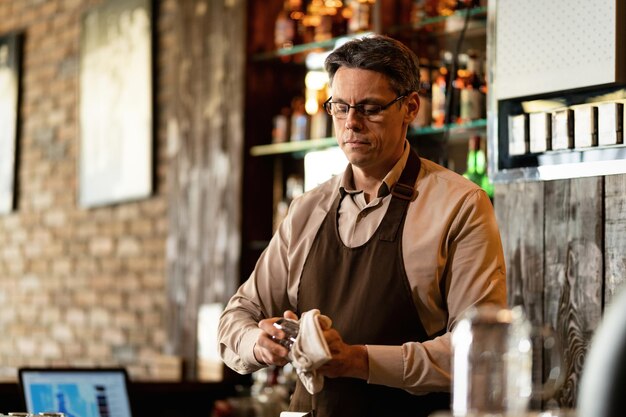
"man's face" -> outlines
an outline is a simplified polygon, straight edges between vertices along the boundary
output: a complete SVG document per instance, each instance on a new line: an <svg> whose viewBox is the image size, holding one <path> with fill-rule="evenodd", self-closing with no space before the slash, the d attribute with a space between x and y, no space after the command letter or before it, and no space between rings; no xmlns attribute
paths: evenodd
<svg viewBox="0 0 626 417"><path fill-rule="evenodd" d="M338 143L351 164L370 175L376 175L382 178L393 166L402 155L407 126L416 115L419 108L417 93L413 93L393 104L373 119L358 113L355 109L351 109L345 119L332 118ZM385 75L373 71L341 67L335 74L332 85L332 101L345 103L350 105L367 104L385 105L398 97L392 89Z"/></svg>

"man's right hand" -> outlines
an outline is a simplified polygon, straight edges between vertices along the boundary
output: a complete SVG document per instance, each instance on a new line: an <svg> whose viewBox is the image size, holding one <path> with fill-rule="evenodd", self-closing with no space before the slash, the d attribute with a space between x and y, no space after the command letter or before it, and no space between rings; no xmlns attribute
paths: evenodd
<svg viewBox="0 0 626 417"><path fill-rule="evenodd" d="M279 339L285 338L285 333L281 330L277 329L273 324L281 318L278 317L265 319L260 321L258 325L262 331L257 340L253 350L255 358L259 363L268 365L285 366L289 361L287 357L289 350L276 342L272 337ZM282 317L298 320L297 314L287 310Z"/></svg>

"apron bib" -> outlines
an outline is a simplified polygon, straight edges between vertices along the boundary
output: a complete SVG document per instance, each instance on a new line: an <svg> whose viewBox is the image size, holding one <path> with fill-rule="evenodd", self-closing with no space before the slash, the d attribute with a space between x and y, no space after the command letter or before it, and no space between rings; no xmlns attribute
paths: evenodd
<svg viewBox="0 0 626 417"><path fill-rule="evenodd" d="M402 231L408 206L414 191L413 187L420 168L419 157L411 150L407 164L398 182L392 189L392 197L387 211L374 235L362 246L351 248L345 246L339 237L337 217L342 195L337 196L331 209L324 219L305 262L301 278L298 297L298 314L316 308L333 320L333 324L347 344L398 345L408 342L422 342L429 339L424 329L413 300L402 257ZM427 416L437 409L450 409L450 393L434 393L421 396L413 395L401 389L372 384L356 378L325 378L323 390L314 396L310 395L298 380L289 410L302 411L314 410L316 417L335 416L339 417L364 416L380 417Z"/></svg>

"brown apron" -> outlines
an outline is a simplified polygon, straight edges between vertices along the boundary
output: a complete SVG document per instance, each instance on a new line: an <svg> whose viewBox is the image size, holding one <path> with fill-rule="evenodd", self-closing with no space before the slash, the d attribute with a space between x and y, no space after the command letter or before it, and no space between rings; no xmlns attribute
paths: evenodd
<svg viewBox="0 0 626 417"><path fill-rule="evenodd" d="M429 339L424 329L413 300L402 257L402 229L420 166L419 158L412 150L407 164L396 186L392 190L392 197L387 211L380 225L369 241L360 247L347 248L340 239L337 226L338 209L342 196L337 197L331 209L323 221L304 265L298 296L298 314L316 308L333 320L333 324L347 344L398 345L413 341L422 342ZM325 378L323 390L314 396L310 395L298 380L289 410L302 411L315 410L315 417L335 416L339 417L362 416L382 417L425 416L438 409L449 409L450 393L433 393L422 396L413 395L401 389L372 384L356 378Z"/></svg>

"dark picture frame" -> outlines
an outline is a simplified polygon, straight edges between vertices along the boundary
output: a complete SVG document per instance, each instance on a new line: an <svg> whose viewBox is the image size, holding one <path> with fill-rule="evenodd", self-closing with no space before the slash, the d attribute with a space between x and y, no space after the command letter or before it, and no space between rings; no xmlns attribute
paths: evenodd
<svg viewBox="0 0 626 417"><path fill-rule="evenodd" d="M18 134L19 102L21 77L20 34L14 33L0 37L0 214L8 214L14 210L16 205L16 177Z"/></svg>
<svg viewBox="0 0 626 417"><path fill-rule="evenodd" d="M150 0L109 0L83 14L81 23L79 115L80 146L79 167L79 204L83 207L101 206L145 198L153 193L153 112L152 85L152 10Z"/></svg>

